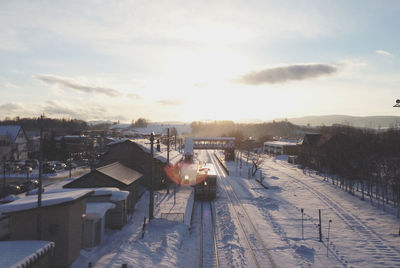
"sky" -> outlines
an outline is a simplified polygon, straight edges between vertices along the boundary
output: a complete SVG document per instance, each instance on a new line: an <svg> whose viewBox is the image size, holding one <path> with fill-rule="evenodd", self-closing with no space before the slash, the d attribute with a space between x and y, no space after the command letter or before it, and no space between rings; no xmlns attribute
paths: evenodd
<svg viewBox="0 0 400 268"><path fill-rule="evenodd" d="M309 1L238 0L226 1L129 1L125 0L115 1L49 1L0 0L0 119L7 117L34 117L44 114L50 117L129 122L140 117L153 121L242 120L258 119L267 121L276 118L286 118L316 115L341 114L359 116L386 115L400 115L400 110L392 107L400 95L400 15L400 1L349 1L345 0Z"/></svg>

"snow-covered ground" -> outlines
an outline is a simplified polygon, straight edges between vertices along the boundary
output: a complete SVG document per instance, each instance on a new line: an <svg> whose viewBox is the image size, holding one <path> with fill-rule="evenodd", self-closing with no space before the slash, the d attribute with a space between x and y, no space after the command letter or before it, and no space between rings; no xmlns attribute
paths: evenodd
<svg viewBox="0 0 400 268"><path fill-rule="evenodd" d="M248 180L248 166L244 160L240 171L239 162L227 162L229 177L219 168L217 199L213 202L216 227L218 262L221 267L258 267L251 254L257 255L260 267L400 267L400 252L399 221L394 215L382 211L336 187L315 174L305 175L301 170L286 162L284 158L273 158L265 157L262 167L265 188L253 178ZM134 215L127 225L120 231L108 231L104 243L90 250L82 250L81 255L71 267L87 267L88 262L92 262L93 267L120 267L124 262L130 267L198 267L200 263L200 220L199 203L195 202L191 229L184 224L157 218L148 223L142 238L142 224L148 210L148 197L146 193L137 205ZM217 163L211 153L199 152L199 160ZM319 208L322 213L322 242L319 242L318 213ZM302 236L302 218L301 209L304 209L304 240ZM165 193L160 192L156 201L166 200ZM255 232L249 232L252 223L261 238L257 238ZM272 262L262 256L266 251L271 256ZM235 191L239 201L231 202ZM205 244L212 246L212 240L206 238ZM328 227L330 219L330 239L328 244ZM204 251L210 255L214 253L213 249ZM249 247L257 247L253 254ZM266 250L261 249L261 245L265 246ZM245 226L243 231L239 225ZM254 240L260 240L257 245Z"/></svg>

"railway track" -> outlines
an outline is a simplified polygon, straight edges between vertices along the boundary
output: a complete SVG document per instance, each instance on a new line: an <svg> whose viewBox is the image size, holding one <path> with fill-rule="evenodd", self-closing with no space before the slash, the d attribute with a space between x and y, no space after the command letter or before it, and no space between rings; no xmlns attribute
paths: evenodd
<svg viewBox="0 0 400 268"><path fill-rule="evenodd" d="M284 173L298 183L305 187L326 205L331 208L332 211L348 228L357 233L359 238L363 240L366 246L365 247L369 254L376 255L376 259L381 260L382 264L389 266L395 264L400 266L400 250L395 247L383 239L378 233L368 226L356 215L348 211L327 195L315 189L311 186L291 174ZM272 170L276 172L283 172L275 168L269 167ZM385 261L390 261L390 263L386 263Z"/></svg>
<svg viewBox="0 0 400 268"><path fill-rule="evenodd" d="M219 261L218 256L217 243L215 229L215 222L213 214L213 203L210 201L201 201L201 214L200 237L200 259L199 266L200 268L207 267L214 267L219 268Z"/></svg>
<svg viewBox="0 0 400 268"><path fill-rule="evenodd" d="M258 268L261 267L277 267L265 245L260 235L256 229L246 210L243 205L240 201L234 189L231 184L226 178L225 172L221 167L217 160L209 152L210 157L216 168L219 180L220 187L225 193L233 209L239 227L244 237L254 263L254 266Z"/></svg>

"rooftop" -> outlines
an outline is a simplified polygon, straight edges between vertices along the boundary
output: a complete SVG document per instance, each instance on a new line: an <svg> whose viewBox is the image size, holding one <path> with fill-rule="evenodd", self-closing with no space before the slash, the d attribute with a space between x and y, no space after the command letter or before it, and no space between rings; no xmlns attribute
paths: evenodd
<svg viewBox="0 0 400 268"><path fill-rule="evenodd" d="M1 126L0 127L0 135L9 135L11 136L11 140L14 141L16 138L21 128L21 126L17 125L3 125Z"/></svg>
<svg viewBox="0 0 400 268"><path fill-rule="evenodd" d="M95 170L105 175L122 183L126 185L129 185L142 177L143 175L135 170L125 166L122 164L118 162L114 162L114 163L98 168Z"/></svg>
<svg viewBox="0 0 400 268"><path fill-rule="evenodd" d="M52 206L68 202L74 201L81 198L90 193L92 193L92 190L62 190L64 191L49 193L42 193L42 207ZM6 204L0 205L0 214L3 213L3 214L21 211L37 208L37 202L38 198L37 195L32 195L30 196L23 197L12 202Z"/></svg>

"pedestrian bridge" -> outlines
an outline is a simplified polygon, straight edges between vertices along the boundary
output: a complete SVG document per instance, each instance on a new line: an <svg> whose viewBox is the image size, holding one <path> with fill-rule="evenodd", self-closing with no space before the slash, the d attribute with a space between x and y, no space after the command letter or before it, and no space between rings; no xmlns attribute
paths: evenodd
<svg viewBox="0 0 400 268"><path fill-rule="evenodd" d="M229 157L232 153L234 156L235 142L235 137L193 137L191 138L185 138L184 145L184 152L185 158L192 158L194 154L192 150L199 149L206 150L210 149L211 150L225 150L226 156L228 153Z"/></svg>

